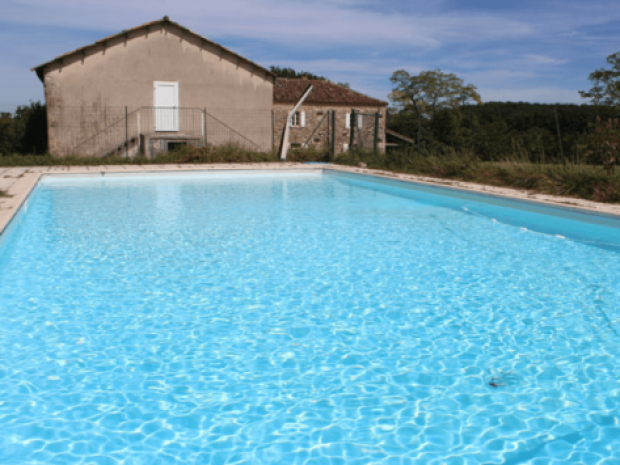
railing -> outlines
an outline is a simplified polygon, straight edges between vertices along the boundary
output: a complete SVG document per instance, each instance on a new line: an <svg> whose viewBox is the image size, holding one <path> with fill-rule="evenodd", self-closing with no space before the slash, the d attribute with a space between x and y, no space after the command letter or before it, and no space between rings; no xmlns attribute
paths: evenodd
<svg viewBox="0 0 620 465"><path fill-rule="evenodd" d="M135 147L139 142L139 109L129 113L126 108L126 114L109 125L99 132L81 142L72 149L70 153L75 154L95 156L106 156L120 154L127 156L130 146ZM135 120L138 120L138 127L136 127Z"/></svg>
<svg viewBox="0 0 620 465"><path fill-rule="evenodd" d="M117 118L93 134L61 151L72 154L94 156L109 156L113 155L131 157L138 155L154 156L158 153L166 151L169 143L181 143L195 147L215 147L225 145L233 145L251 151L267 151L271 149L271 110L240 111L220 110L211 114L204 109L189 107L141 107L133 110L126 107L120 117L116 108ZM91 114L89 123L81 122L81 127L97 128L102 125ZM58 137L63 136L60 129Z"/></svg>
<svg viewBox="0 0 620 465"><path fill-rule="evenodd" d="M238 146L250 151L259 151L264 150L261 146L251 140L216 117L205 112L206 121L205 124L208 143L218 146L225 145L233 145Z"/></svg>

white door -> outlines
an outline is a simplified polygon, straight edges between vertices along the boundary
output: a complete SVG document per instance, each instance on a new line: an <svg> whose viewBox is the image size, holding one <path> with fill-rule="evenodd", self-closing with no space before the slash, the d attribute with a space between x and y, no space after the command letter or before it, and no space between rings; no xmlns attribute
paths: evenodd
<svg viewBox="0 0 620 465"><path fill-rule="evenodd" d="M154 84L155 127L155 131L179 131L178 88L178 82L161 82L157 81Z"/></svg>

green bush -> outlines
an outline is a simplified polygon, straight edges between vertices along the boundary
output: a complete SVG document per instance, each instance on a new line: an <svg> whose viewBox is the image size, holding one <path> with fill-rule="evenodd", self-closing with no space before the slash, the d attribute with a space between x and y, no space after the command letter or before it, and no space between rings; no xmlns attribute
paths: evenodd
<svg viewBox="0 0 620 465"><path fill-rule="evenodd" d="M38 102L32 102L27 106L18 106L14 114L8 113L0 113L0 154L7 153L33 153L42 154L47 151L47 121L46 106Z"/></svg>

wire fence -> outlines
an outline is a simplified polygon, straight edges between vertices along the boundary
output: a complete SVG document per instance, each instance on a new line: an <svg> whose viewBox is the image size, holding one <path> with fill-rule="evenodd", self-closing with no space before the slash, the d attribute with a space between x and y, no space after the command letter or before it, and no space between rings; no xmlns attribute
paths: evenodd
<svg viewBox="0 0 620 465"><path fill-rule="evenodd" d="M385 150L385 114L380 112L374 112L370 109L359 109L343 107L334 108L302 106L298 112L291 118L291 127L289 133L289 141L291 149L311 149L319 151L329 152L333 157L353 149L364 149L381 151ZM290 111L286 109L277 109L273 111L274 117L274 130L273 134L274 146L278 146L282 138L283 131Z"/></svg>
<svg viewBox="0 0 620 465"><path fill-rule="evenodd" d="M492 103L438 111L431 115L417 115L413 112L391 110L378 114L371 108L303 106L292 119L289 140L291 149L307 148L328 152L335 156L350 150L406 149L421 156L432 155L447 156L453 153L469 153L479 159L492 161L509 159L540 163L603 164L606 156L620 157L620 129L614 119L620 117L620 109L606 106L578 105L543 105L519 103ZM226 145L233 145L250 151L267 152L278 148L290 110L286 108L259 110L251 109L173 108L109 106L84 107L54 106L48 110L44 104L32 103L28 105L0 104L0 154L32 154L48 152L59 155L69 154L99 156L114 155L131 157L141 155L150 157L182 145L211 148Z"/></svg>
<svg viewBox="0 0 620 465"><path fill-rule="evenodd" d="M47 109L45 105L33 104L28 106L0 105L0 154L26 153L48 153L60 155L135 157L144 156L151 158L180 146L211 148L228 145L255 152L269 152L278 148L290 109L282 108L262 110L248 109L178 107L126 106L53 106ZM290 122L289 141L291 149L311 149L336 156L351 149L383 150L385 140L385 113L375 113L371 109L333 108L303 105Z"/></svg>
<svg viewBox="0 0 620 465"><path fill-rule="evenodd" d="M232 145L251 151L271 151L272 114L270 110L210 110L188 107L105 107L89 108L64 106L51 108L48 114L49 124L49 151L56 154L71 154L91 156L103 156L118 155L130 157L141 155L152 157L173 147L184 145L195 147L215 147L225 145Z"/></svg>
<svg viewBox="0 0 620 465"><path fill-rule="evenodd" d="M350 134L350 148L354 150L370 150L377 151L379 138L379 125L381 116L379 112L371 113L352 110L350 124L351 129Z"/></svg>
<svg viewBox="0 0 620 465"><path fill-rule="evenodd" d="M620 115L618 108L569 105L503 104L499 103L439 111L431 116L418 115L414 112L390 112L388 126L396 132L396 136L388 134L389 148L407 148L420 156L431 155L448 156L452 153L469 153L479 159L488 161L515 160L534 163L604 164L603 156L620 156L620 131L617 119Z"/></svg>

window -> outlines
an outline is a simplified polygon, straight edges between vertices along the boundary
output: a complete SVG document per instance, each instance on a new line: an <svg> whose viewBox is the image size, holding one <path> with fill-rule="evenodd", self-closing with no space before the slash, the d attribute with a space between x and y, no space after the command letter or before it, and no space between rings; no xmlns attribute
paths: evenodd
<svg viewBox="0 0 620 465"><path fill-rule="evenodd" d="M300 111L293 113L291 120L291 127L305 127L305 112L298 112Z"/></svg>
<svg viewBox="0 0 620 465"><path fill-rule="evenodd" d="M299 127L300 117L300 112L296 112L292 115L291 122L291 127Z"/></svg>
<svg viewBox="0 0 620 465"><path fill-rule="evenodd" d="M364 128L363 127L363 115L357 112L356 113L357 127L360 129ZM347 112L345 119L345 128L350 130L351 126L351 114Z"/></svg>
<svg viewBox="0 0 620 465"><path fill-rule="evenodd" d="M170 152L174 152L179 150L187 146L187 142L185 141L173 141L175 142L168 141L167 144L167 151Z"/></svg>

